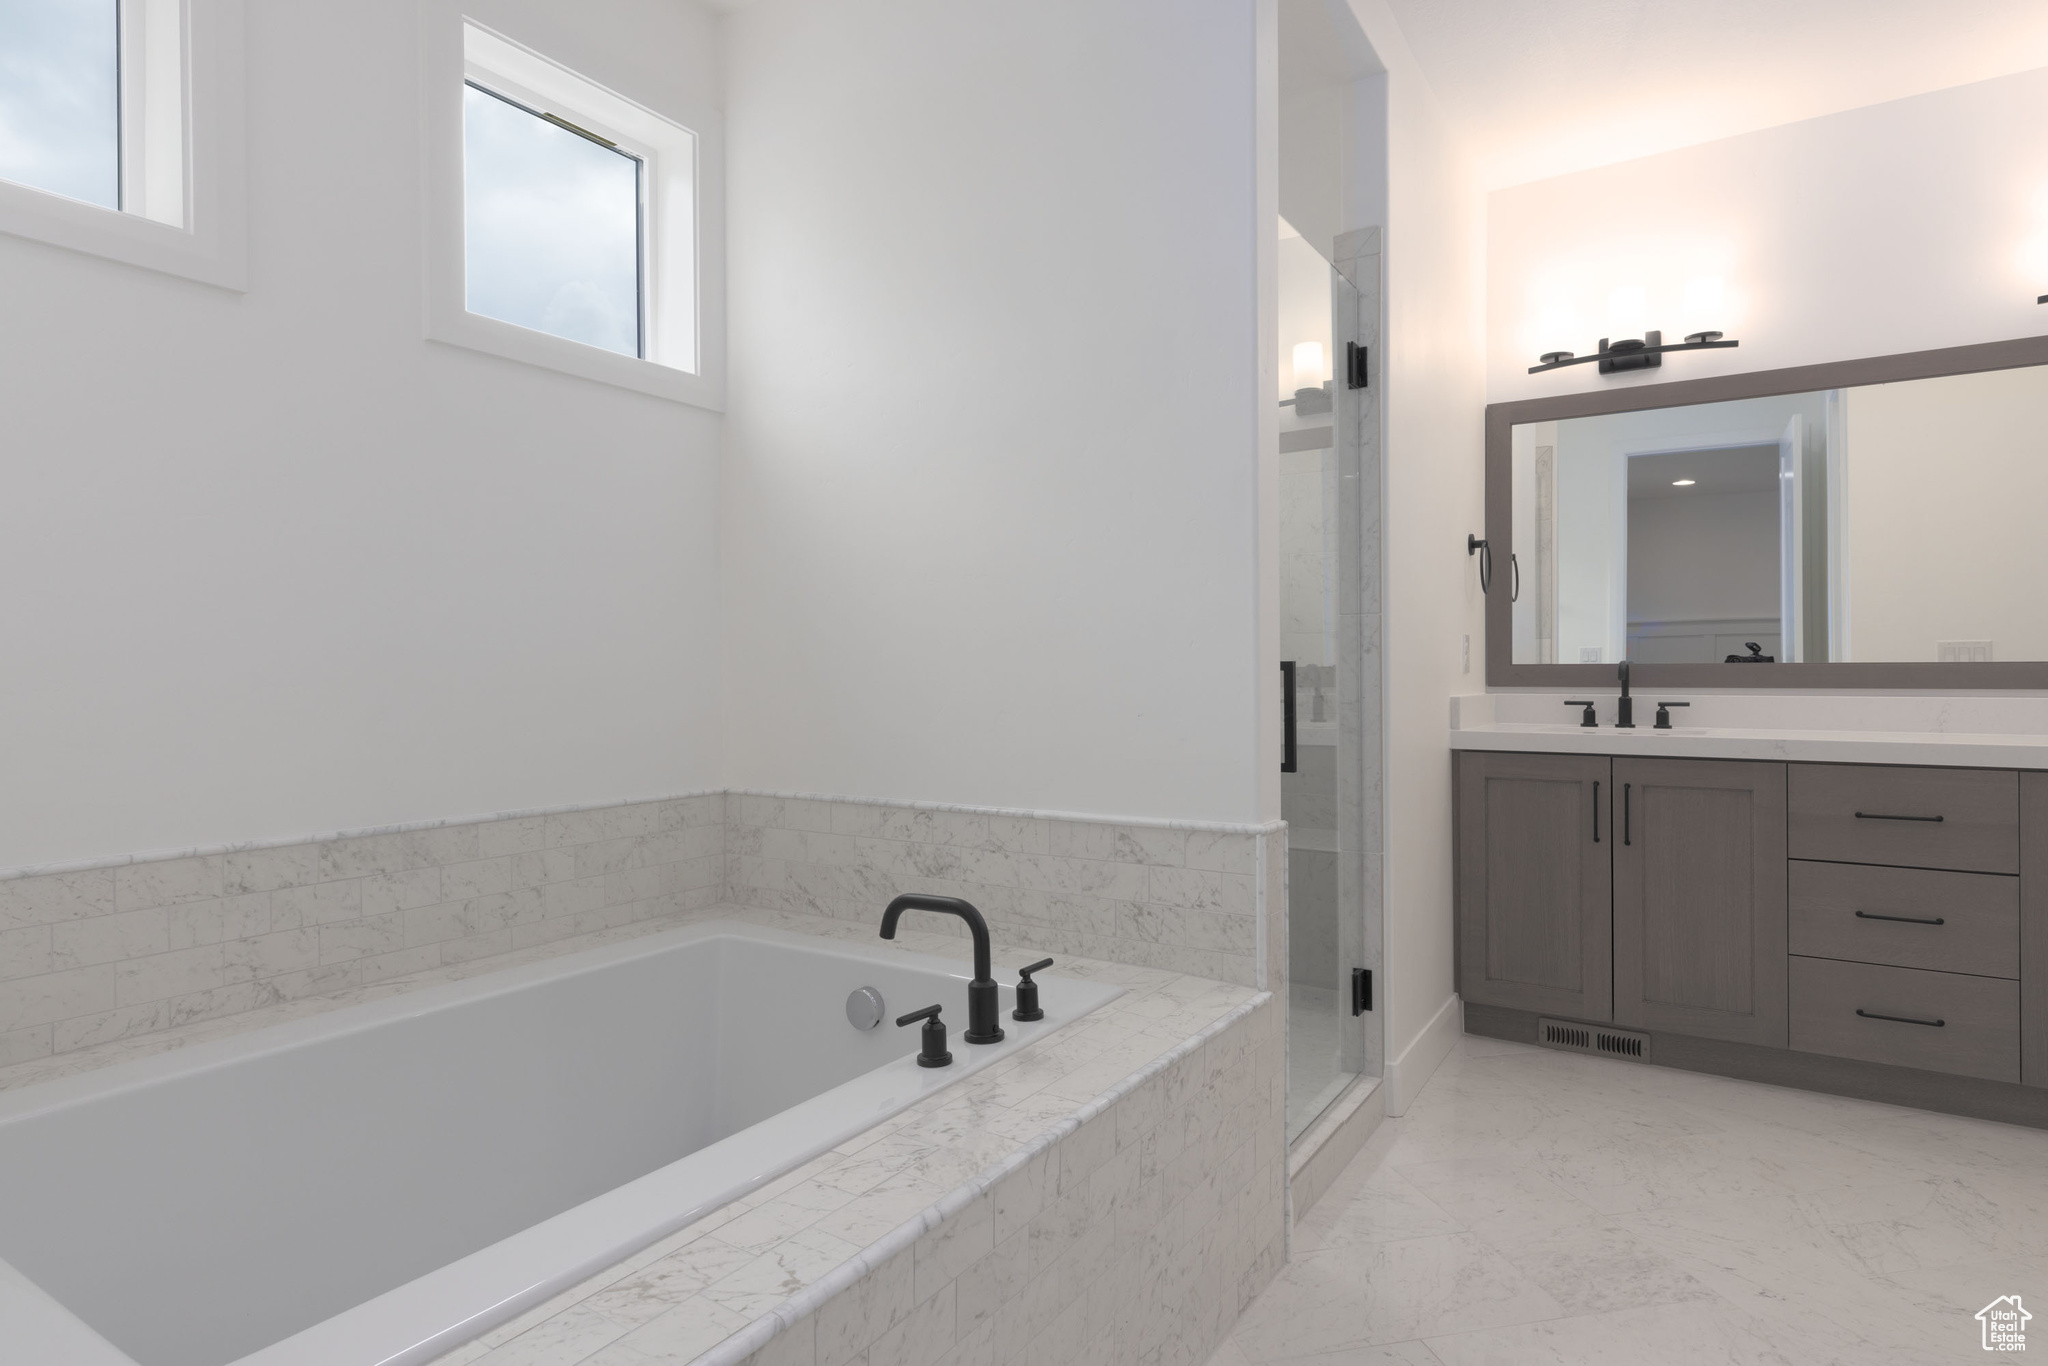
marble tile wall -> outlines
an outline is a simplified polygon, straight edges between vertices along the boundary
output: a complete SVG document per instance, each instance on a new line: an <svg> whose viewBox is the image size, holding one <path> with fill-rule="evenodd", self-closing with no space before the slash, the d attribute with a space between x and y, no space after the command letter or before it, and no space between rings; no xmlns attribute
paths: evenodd
<svg viewBox="0 0 2048 1366"><path fill-rule="evenodd" d="M606 929L709 907L719 902L723 879L724 797L714 794L148 860L0 879L0 1066L387 980Z"/></svg>
<svg viewBox="0 0 2048 1366"><path fill-rule="evenodd" d="M0 878L0 1066L379 982L723 903L870 922L899 891L961 895L983 909L1005 949L1085 956L1262 988L1282 980L1263 950L1284 901L1256 878L1262 843L1284 842L1284 831L1203 829L835 800L715 793L133 861ZM965 932L957 923L930 917L932 930Z"/></svg>
<svg viewBox="0 0 2048 1366"><path fill-rule="evenodd" d="M964 897L985 912L1002 945L1053 954L1070 953L1264 988L1280 982L1261 955L1285 900L1272 898L1258 876L1261 843L1284 845L1284 830L1220 829L1131 824L799 797L733 794L728 798L726 897L734 904L869 921L899 892L915 891Z"/></svg>

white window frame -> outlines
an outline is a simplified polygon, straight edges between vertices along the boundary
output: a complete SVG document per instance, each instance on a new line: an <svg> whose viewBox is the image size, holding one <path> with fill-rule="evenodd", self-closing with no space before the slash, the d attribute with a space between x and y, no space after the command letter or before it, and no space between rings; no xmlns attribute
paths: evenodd
<svg viewBox="0 0 2048 1366"><path fill-rule="evenodd" d="M246 177L243 106L244 21L242 0L121 0L121 209L112 209L0 179L0 232L239 291L246 289Z"/></svg>
<svg viewBox="0 0 2048 1366"><path fill-rule="evenodd" d="M422 77L428 141L428 185L426 334L429 339L714 410L723 408L721 265L713 228L720 220L716 115L705 109L654 110L445 5L429 18ZM611 141L641 160L643 207L641 277L644 357L635 357L467 311L463 102L469 82L532 109L545 111Z"/></svg>

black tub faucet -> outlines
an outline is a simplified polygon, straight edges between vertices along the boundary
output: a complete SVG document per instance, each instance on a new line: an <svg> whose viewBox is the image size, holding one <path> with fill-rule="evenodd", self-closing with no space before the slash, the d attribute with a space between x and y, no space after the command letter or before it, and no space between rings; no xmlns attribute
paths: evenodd
<svg viewBox="0 0 2048 1366"><path fill-rule="evenodd" d="M977 908L963 899L929 894L904 894L896 897L886 907L880 929L880 938L895 939L898 919L905 910L924 910L957 916L967 922L973 941L974 975L968 986L968 1026L961 1038L969 1044L990 1044L1003 1040L1004 1032L999 1025L999 992L992 975L990 935L985 920Z"/></svg>
<svg viewBox="0 0 2048 1366"><path fill-rule="evenodd" d="M1630 691L1630 664L1625 658L1619 665L1620 694L1615 728L1636 728L1633 719L1633 701Z"/></svg>

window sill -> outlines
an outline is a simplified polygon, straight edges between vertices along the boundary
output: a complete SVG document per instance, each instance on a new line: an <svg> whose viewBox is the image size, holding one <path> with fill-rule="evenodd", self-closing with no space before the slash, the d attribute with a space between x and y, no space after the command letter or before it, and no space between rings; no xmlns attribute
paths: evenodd
<svg viewBox="0 0 2048 1366"><path fill-rule="evenodd" d="M213 235L189 231L144 217L70 199L12 183L0 182L0 232L78 252L238 291L246 290L246 254L237 222L217 224Z"/></svg>
<svg viewBox="0 0 2048 1366"><path fill-rule="evenodd" d="M705 377L637 357L624 355L459 309L451 312L445 305L431 310L425 335L431 340L714 411L723 411L723 395L716 384Z"/></svg>

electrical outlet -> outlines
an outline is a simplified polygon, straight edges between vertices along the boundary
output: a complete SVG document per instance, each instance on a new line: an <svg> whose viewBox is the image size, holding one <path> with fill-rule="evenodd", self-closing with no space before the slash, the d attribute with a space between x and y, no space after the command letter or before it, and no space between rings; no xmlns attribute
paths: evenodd
<svg viewBox="0 0 2048 1366"><path fill-rule="evenodd" d="M1471 635L1467 632L1462 639L1462 662L1461 673L1469 675L1471 669Z"/></svg>
<svg viewBox="0 0 2048 1366"><path fill-rule="evenodd" d="M1580 663L1602 663L1603 648L1599 646L1582 646L1580 650Z"/></svg>
<svg viewBox="0 0 2048 1366"><path fill-rule="evenodd" d="M1964 662L1994 662L1993 642L1989 640L1960 640L1956 641L1937 641L1937 662L1947 663Z"/></svg>

